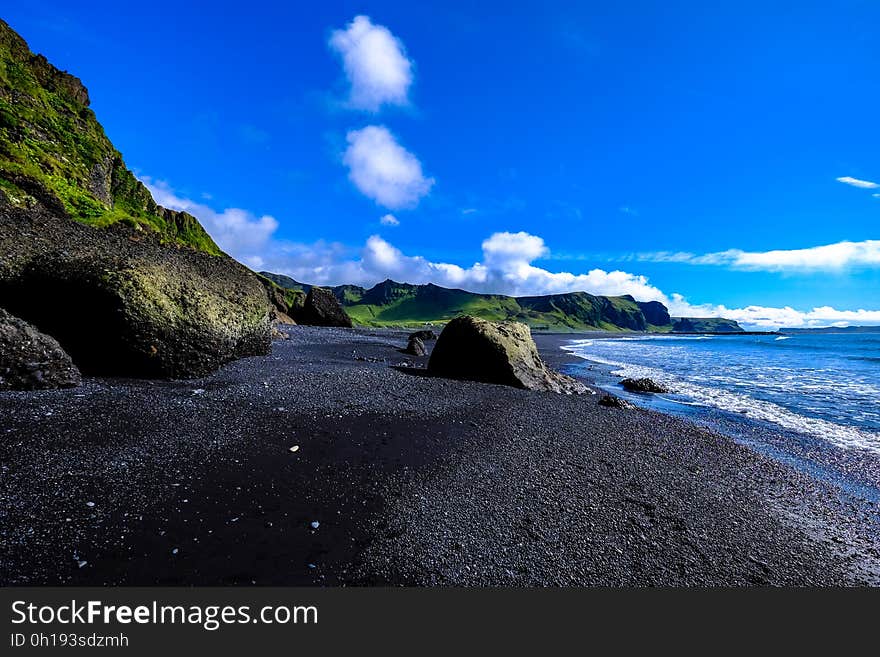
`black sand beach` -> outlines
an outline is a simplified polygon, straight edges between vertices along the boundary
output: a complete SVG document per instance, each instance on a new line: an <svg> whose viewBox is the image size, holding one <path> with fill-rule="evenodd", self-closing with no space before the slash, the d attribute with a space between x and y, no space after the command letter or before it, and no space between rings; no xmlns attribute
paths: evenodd
<svg viewBox="0 0 880 657"><path fill-rule="evenodd" d="M596 396L569 397L424 376L426 359L403 356L404 332L290 327L290 340L275 343L271 356L241 360L204 379L174 382L88 378L79 389L0 394L0 584L186 585L876 585L880 555L864 520L838 504L832 490L723 436L672 417L640 409L618 410L599 407ZM558 349L565 336L536 335L543 356L557 369L572 357Z"/></svg>

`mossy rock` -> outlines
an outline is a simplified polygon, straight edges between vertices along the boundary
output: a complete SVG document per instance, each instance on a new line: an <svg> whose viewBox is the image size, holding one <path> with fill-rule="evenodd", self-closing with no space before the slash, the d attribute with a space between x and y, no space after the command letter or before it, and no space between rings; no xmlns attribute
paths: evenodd
<svg viewBox="0 0 880 657"><path fill-rule="evenodd" d="M299 312L305 305L306 293L297 289L284 288L274 281L260 273L256 275L266 290L270 302L276 311L276 318L283 323L296 323L290 318Z"/></svg>
<svg viewBox="0 0 880 657"><path fill-rule="evenodd" d="M124 225L98 229L52 216L37 209L0 208L0 305L57 339L84 373L148 377L182 378L206 375L235 358L269 353L271 333L270 307L266 292L255 274L228 257L207 255L188 248L171 248L154 236Z"/></svg>
<svg viewBox="0 0 880 657"><path fill-rule="evenodd" d="M352 320L346 312L332 291L326 288L312 287L306 296L303 307L293 312L293 318L300 324L315 326L338 327L352 327Z"/></svg>
<svg viewBox="0 0 880 657"><path fill-rule="evenodd" d="M407 345L403 352L413 356L421 357L426 355L427 351L422 339L414 335L409 337Z"/></svg>
<svg viewBox="0 0 880 657"><path fill-rule="evenodd" d="M580 394L586 392L586 388L576 380L551 370L540 357L527 325L516 322L492 322L471 316L461 316L450 321L442 331L432 352L428 366L429 373L443 377L499 384L528 389L570 394Z"/></svg>

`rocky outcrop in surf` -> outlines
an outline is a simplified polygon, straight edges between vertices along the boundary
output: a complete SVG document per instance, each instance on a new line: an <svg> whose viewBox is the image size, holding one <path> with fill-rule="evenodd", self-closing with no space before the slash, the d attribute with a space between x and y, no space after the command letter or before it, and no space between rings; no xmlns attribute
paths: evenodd
<svg viewBox="0 0 880 657"><path fill-rule="evenodd" d="M620 382L622 387L627 391L641 393L665 393L669 391L663 386L649 378L640 378L636 379L632 378L626 378Z"/></svg>

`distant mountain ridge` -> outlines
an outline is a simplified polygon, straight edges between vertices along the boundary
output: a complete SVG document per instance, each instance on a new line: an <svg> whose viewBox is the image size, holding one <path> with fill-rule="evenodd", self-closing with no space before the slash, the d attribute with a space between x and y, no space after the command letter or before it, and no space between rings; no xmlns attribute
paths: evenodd
<svg viewBox="0 0 880 657"><path fill-rule="evenodd" d="M638 302L631 295L615 296L598 296L583 292L517 297L493 294L483 294L429 284L419 285L401 283L388 279L368 289L353 285L343 285L330 288L356 323L369 326L409 326L415 324L447 321L461 314L469 314L495 321L513 320L523 322L535 329L566 331L597 330L620 331L680 332L722 332L737 333L743 331L735 321L720 319L675 319L670 316L667 308L658 301ZM312 287L286 276L269 272L259 273L284 288L306 292Z"/></svg>
<svg viewBox="0 0 880 657"><path fill-rule="evenodd" d="M880 325L865 325L863 326L831 327L797 328L784 328L779 331L782 333L791 334L795 333L802 334L827 334L850 333L880 333Z"/></svg>
<svg viewBox="0 0 880 657"><path fill-rule="evenodd" d="M735 320L720 318L702 318L678 317L672 319L672 332L677 333L740 333L744 331Z"/></svg>

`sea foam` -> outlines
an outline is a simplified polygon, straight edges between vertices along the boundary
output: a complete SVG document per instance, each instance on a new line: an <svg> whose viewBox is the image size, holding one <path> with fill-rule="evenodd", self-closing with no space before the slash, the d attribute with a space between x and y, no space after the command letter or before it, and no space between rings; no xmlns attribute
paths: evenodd
<svg viewBox="0 0 880 657"><path fill-rule="evenodd" d="M811 435L844 449L861 449L880 454L880 433L856 427L843 425L823 419L801 415L772 402L755 398L746 392L750 387L773 386L773 383L747 382L722 375L701 376L709 385L688 381L657 368L611 360L590 352L588 348L593 341L576 341L562 348L586 360L612 367L611 374L623 378L651 378L684 399L665 399L678 403L707 406L755 420L775 424L783 428ZM743 389L736 391L726 390L718 385L712 386L711 382L726 384ZM801 383L802 388L822 385L819 383Z"/></svg>

